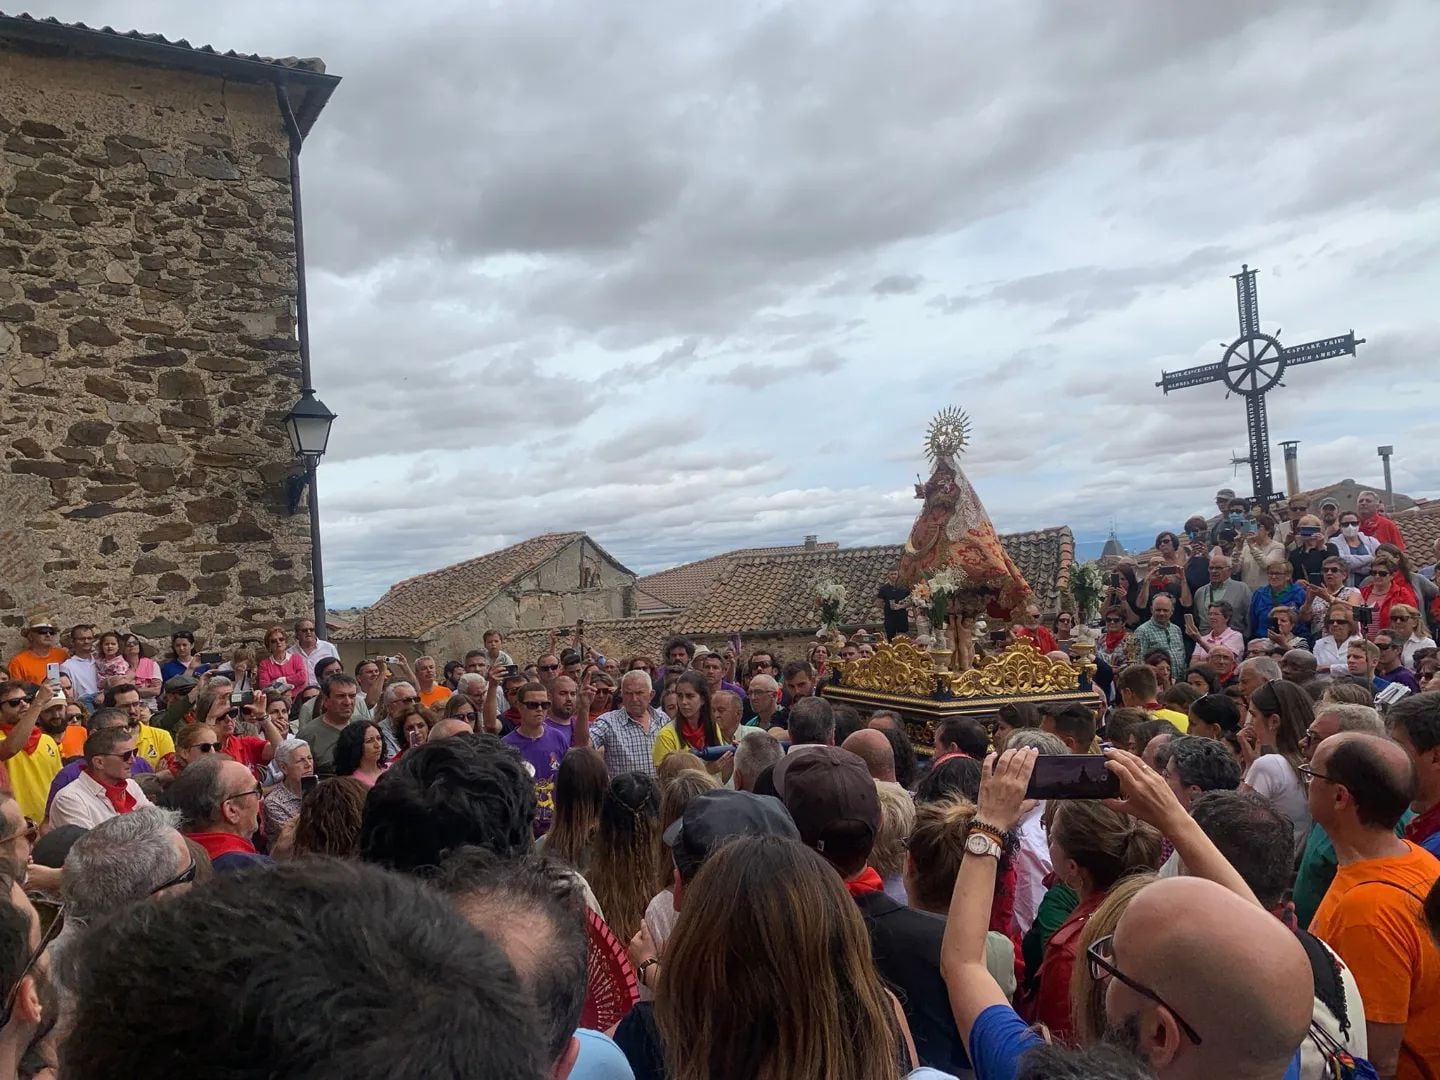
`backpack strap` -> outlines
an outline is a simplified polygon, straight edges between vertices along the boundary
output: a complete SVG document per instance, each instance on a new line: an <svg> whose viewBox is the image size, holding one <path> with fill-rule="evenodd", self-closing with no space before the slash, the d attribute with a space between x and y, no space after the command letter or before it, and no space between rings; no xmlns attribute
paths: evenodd
<svg viewBox="0 0 1440 1080"><path fill-rule="evenodd" d="M1393 881L1381 879L1372 879L1360 882L1350 888L1357 888L1364 885L1373 884L1380 884L1400 890L1419 902L1423 905L1424 899L1405 886Z"/></svg>
<svg viewBox="0 0 1440 1080"><path fill-rule="evenodd" d="M1348 1042L1350 1031L1350 1024L1343 981L1339 965L1334 956L1318 938L1303 929L1297 929L1295 933L1306 954L1311 966L1315 996L1327 1007L1338 1022L1342 1037Z"/></svg>

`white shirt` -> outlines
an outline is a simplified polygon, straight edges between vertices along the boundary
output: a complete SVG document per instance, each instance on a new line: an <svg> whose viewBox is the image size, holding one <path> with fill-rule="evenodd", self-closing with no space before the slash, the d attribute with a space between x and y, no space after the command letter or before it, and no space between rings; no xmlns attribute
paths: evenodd
<svg viewBox="0 0 1440 1080"><path fill-rule="evenodd" d="M1045 878L1052 870L1047 835L1041 821L1045 805L1043 801L1037 801L1034 807L1021 817L1016 829L1019 845L1014 858L1016 877L1014 900L1014 920L1022 935L1028 931L1033 923L1040 904L1046 893Z"/></svg>
<svg viewBox="0 0 1440 1080"><path fill-rule="evenodd" d="M300 655L305 665L307 673L307 685L317 684L315 673L315 667L318 662L327 658L338 658L338 652L335 646L327 640L317 639L316 647L310 652L306 653L300 649L299 644L292 645L286 654L290 656Z"/></svg>
<svg viewBox="0 0 1440 1080"><path fill-rule="evenodd" d="M1272 753L1257 758L1246 773L1244 779L1245 785L1266 799L1274 809L1292 822L1297 852L1301 849L1312 823L1305 789L1295 768L1282 754Z"/></svg>
<svg viewBox="0 0 1440 1080"><path fill-rule="evenodd" d="M1402 663L1413 672L1414 668L1414 653L1421 648L1436 648L1436 642L1429 637L1417 636L1412 636L1404 643L1402 655Z"/></svg>
<svg viewBox="0 0 1440 1080"><path fill-rule="evenodd" d="M119 815L106 795L103 787L83 769L79 776L56 794L49 812L49 820L52 827L70 824L91 828ZM151 805L134 779L126 780L127 791L135 800L136 808Z"/></svg>
<svg viewBox="0 0 1440 1080"><path fill-rule="evenodd" d="M93 697L98 691L98 674L95 659L73 655L60 665L61 672L69 677L75 697L81 699Z"/></svg>
<svg viewBox="0 0 1440 1080"><path fill-rule="evenodd" d="M1350 644L1365 640L1358 635L1353 635L1346 639L1344 643L1337 643L1332 634L1326 634L1316 640L1313 653L1320 671L1342 676L1348 674L1347 654Z"/></svg>

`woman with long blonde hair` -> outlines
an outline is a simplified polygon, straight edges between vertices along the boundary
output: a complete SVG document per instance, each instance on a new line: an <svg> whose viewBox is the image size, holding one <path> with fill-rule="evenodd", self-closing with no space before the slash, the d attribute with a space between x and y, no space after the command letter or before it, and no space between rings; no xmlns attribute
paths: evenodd
<svg viewBox="0 0 1440 1080"><path fill-rule="evenodd" d="M602 755L597 751L587 748L572 748L562 758L555 777L553 819L549 830L540 840L537 849L566 863L583 874L588 869L601 809L609 788L610 778Z"/></svg>
<svg viewBox="0 0 1440 1080"><path fill-rule="evenodd" d="M913 1067L913 1049L898 1005L883 987L872 962L869 936L858 908L837 873L818 854L793 840L770 836L747 836L730 841L709 857L684 894L684 906L666 951L664 970L656 990L655 1017L669 1080L897 1080Z"/></svg>
<svg viewBox="0 0 1440 1080"><path fill-rule="evenodd" d="M1074 1036L1079 1045L1093 1045L1101 1042L1107 1027L1105 998L1108 981L1093 979L1088 961L1075 964L1071 977L1070 1000ZM1086 956L1090 947L1095 941L1114 934L1117 925L1131 901L1143 887L1158 879L1154 874L1139 872L1122 877L1108 892L1105 899L1086 923L1082 931L1077 949L1078 956Z"/></svg>
<svg viewBox="0 0 1440 1080"><path fill-rule="evenodd" d="M611 929L621 942L629 942L640 928L644 912L654 893L655 876L661 847L661 834L659 826L660 794L655 781L643 772L629 772L614 776L603 800L589 868L585 873Z"/></svg>

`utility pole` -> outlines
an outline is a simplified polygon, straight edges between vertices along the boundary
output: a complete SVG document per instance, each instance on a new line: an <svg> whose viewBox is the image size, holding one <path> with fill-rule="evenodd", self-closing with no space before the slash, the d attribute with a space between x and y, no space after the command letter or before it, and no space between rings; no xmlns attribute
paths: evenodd
<svg viewBox="0 0 1440 1080"><path fill-rule="evenodd" d="M1393 513L1393 494L1391 464L1391 457L1393 453L1393 445L1385 445L1377 448L1377 453L1381 458L1383 463L1385 490L1385 508L1387 513Z"/></svg>

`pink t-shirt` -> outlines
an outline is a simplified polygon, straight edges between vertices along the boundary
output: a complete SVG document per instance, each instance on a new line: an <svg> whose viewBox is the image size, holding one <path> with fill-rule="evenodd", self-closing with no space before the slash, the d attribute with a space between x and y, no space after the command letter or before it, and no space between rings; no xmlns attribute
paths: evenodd
<svg viewBox="0 0 1440 1080"><path fill-rule="evenodd" d="M279 663L268 655L259 661L258 670L258 686L263 689L278 679L284 678L292 689L298 690L304 687L308 680L308 674L303 658L298 653L287 656Z"/></svg>

